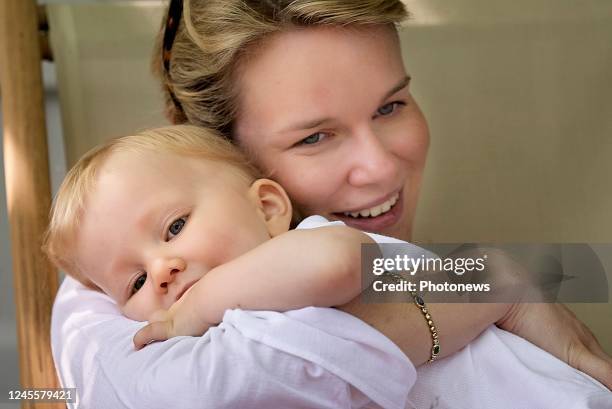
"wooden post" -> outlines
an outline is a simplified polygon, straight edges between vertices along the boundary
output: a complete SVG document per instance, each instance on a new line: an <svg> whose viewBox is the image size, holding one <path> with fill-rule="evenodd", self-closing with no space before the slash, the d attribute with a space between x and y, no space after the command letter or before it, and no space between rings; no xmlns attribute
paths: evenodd
<svg viewBox="0 0 612 409"><path fill-rule="evenodd" d="M52 303L58 284L57 272L46 260L41 251L41 237L46 227L50 202L50 190L40 50L37 17L37 8L35 0L0 0L0 90L2 94L4 159L9 221L11 233L15 299L16 305L21 387L26 388L46 388L58 386L50 348L50 319ZM62 408L64 404L34 403L22 402L22 408Z"/></svg>

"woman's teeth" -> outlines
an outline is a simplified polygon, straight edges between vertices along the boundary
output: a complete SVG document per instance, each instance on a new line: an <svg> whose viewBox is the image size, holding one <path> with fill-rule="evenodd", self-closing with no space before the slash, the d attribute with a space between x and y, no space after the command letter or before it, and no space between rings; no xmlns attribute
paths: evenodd
<svg viewBox="0 0 612 409"><path fill-rule="evenodd" d="M344 215L356 218L361 217L376 217L389 211L395 204L399 198L399 193L397 193L390 198L390 199L379 205L366 209L355 212L344 212Z"/></svg>

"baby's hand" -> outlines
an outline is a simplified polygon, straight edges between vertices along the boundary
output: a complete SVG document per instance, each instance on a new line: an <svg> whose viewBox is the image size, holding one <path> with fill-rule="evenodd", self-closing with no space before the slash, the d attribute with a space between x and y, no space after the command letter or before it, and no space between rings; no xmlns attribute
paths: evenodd
<svg viewBox="0 0 612 409"><path fill-rule="evenodd" d="M187 292L180 300L172 305L170 309L166 310L159 310L152 314L147 325L139 330L135 335L133 339L136 350L139 350L153 342L164 341L170 338L178 336L200 336L206 332L208 328L214 324L204 322L199 314L196 313L196 309L191 306L189 302L185 302L188 294Z"/></svg>

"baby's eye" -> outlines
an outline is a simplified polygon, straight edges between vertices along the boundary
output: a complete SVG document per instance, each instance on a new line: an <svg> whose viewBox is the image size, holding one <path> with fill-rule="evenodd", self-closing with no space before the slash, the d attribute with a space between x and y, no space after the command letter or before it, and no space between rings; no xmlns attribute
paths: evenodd
<svg viewBox="0 0 612 409"><path fill-rule="evenodd" d="M134 294L140 289L144 286L145 282L146 282L147 274L148 273L144 272L135 280L133 286L131 294L133 295Z"/></svg>
<svg viewBox="0 0 612 409"><path fill-rule="evenodd" d="M187 216L183 216L173 221L168 228L166 240L168 241L170 240L179 234L182 230L185 224L186 224Z"/></svg>
<svg viewBox="0 0 612 409"><path fill-rule="evenodd" d="M405 103L401 101L393 101L395 102L391 102L384 105L378 109L375 116L387 116L393 113L400 106L406 105L405 104Z"/></svg>
<svg viewBox="0 0 612 409"><path fill-rule="evenodd" d="M323 132L317 132L313 134L312 134L301 140L298 144L299 145L312 145L318 143L326 137L327 137L327 134Z"/></svg>

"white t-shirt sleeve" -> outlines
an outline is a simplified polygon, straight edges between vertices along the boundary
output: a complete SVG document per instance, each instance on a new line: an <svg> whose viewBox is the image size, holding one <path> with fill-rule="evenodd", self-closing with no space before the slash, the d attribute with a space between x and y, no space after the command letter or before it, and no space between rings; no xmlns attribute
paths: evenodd
<svg viewBox="0 0 612 409"><path fill-rule="evenodd" d="M89 290L70 278L66 278L57 296L52 317L52 348L55 361L63 387L77 387L78 408L164 408L171 407L194 408L268 408L272 407L331 408L372 407L405 408L408 393L416 379L416 371L404 354L383 335L358 319L335 309L307 308L286 313L232 310L227 311L221 324L212 328L202 337L177 337L162 343L155 343L138 352L133 349L132 337L143 324L123 317L114 302L103 294Z"/></svg>

